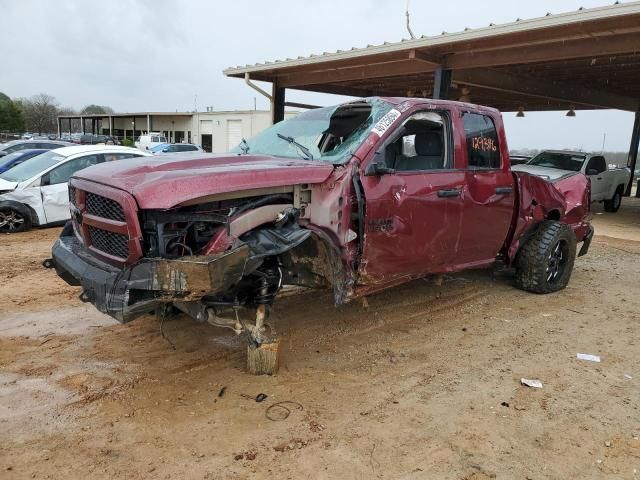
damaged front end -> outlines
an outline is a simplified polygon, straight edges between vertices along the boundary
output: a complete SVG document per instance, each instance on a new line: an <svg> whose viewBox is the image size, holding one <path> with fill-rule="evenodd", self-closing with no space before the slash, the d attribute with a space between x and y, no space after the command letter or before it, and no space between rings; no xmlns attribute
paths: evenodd
<svg viewBox="0 0 640 480"><path fill-rule="evenodd" d="M69 187L72 219L54 245L52 266L66 282L83 287L81 298L121 322L127 322L143 314L153 312L167 313L172 308L186 313L197 321L248 332L257 344L264 340L264 322L271 304L283 284L300 285L316 288L333 287L344 297L345 278L339 253L322 231L315 231L306 218L310 192L301 186L293 186L244 198L210 198L194 205L184 205L168 210L139 210L132 196L120 190L75 178ZM256 324L245 323L237 311L244 307L257 310Z"/></svg>

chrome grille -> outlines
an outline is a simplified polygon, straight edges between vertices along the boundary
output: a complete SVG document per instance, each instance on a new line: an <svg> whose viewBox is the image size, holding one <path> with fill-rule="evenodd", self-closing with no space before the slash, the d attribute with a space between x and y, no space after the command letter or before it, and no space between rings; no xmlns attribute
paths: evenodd
<svg viewBox="0 0 640 480"><path fill-rule="evenodd" d="M70 185L69 184L68 189L69 200L71 204L76 205L76 189L74 186Z"/></svg>
<svg viewBox="0 0 640 480"><path fill-rule="evenodd" d="M121 221L125 221L125 216L123 208L119 203L113 200L93 193L87 192L86 195L86 212L92 215L112 220Z"/></svg>
<svg viewBox="0 0 640 480"><path fill-rule="evenodd" d="M92 226L88 226L88 229L92 246L98 250L99 250L113 256L125 259L129 257L128 236L100 229Z"/></svg>

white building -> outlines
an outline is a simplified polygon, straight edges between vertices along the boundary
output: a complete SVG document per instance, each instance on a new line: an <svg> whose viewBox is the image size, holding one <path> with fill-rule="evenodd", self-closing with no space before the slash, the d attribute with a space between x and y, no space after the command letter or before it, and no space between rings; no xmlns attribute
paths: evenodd
<svg viewBox="0 0 640 480"><path fill-rule="evenodd" d="M84 133L111 135L120 138L136 138L142 134L150 132L161 132L171 143L194 143L200 145L207 151L218 153L226 152L238 145L243 137L248 139L271 125L271 111L253 110L246 111L192 112L144 112L82 115L64 115L58 117L58 133L80 131ZM298 112L285 112L285 119L295 116Z"/></svg>

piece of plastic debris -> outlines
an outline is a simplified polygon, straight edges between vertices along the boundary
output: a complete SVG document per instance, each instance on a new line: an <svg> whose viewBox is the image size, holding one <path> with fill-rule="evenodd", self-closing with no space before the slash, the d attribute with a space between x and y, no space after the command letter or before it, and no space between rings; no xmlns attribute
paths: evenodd
<svg viewBox="0 0 640 480"><path fill-rule="evenodd" d="M219 399L220 398L223 397L226 391L227 387L225 386L223 387L222 387L218 394Z"/></svg>
<svg viewBox="0 0 640 480"><path fill-rule="evenodd" d="M543 385L541 381L536 379L531 379L521 378L521 384L529 387L536 388L543 388Z"/></svg>
<svg viewBox="0 0 640 480"><path fill-rule="evenodd" d="M632 376L628 374L624 374L624 377L627 379L632 379Z"/></svg>
<svg viewBox="0 0 640 480"><path fill-rule="evenodd" d="M256 400L257 403L264 401L267 397L267 395L263 393L259 393L256 397L255 401Z"/></svg>
<svg viewBox="0 0 640 480"><path fill-rule="evenodd" d="M607 439L604 443L606 447L610 447L612 446L612 442L608 440Z"/></svg>
<svg viewBox="0 0 640 480"><path fill-rule="evenodd" d="M510 404L508 402L504 401L502 403L501 401L501 406L503 406L509 408Z"/></svg>
<svg viewBox="0 0 640 480"><path fill-rule="evenodd" d="M600 356L596 355L589 354L577 353L577 359L595 362L599 362L601 361Z"/></svg>

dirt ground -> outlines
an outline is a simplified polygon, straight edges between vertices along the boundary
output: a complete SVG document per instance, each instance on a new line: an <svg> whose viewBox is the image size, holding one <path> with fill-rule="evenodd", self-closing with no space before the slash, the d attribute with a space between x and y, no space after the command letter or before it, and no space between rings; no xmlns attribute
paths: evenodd
<svg viewBox="0 0 640 480"><path fill-rule="evenodd" d="M159 322L151 315L123 326L78 301L79 289L69 287L41 265L58 233L57 227L0 238L0 478L109 479L381 478L402 479L498 479L640 478L640 282L640 201L626 198L622 211L614 215L595 210L596 239L588 256L578 258L569 288L556 294L541 297L514 289L510 277L475 271L449 277L440 285L423 279L368 298L368 308L358 301L335 310L328 293L309 292L282 298L275 306L276 327L283 337L283 366L276 377L244 374L245 346L231 331L199 325L181 316L164 323L165 334L175 348L160 335ZM521 377L542 380L542 390L521 386ZM601 364L576 359L577 352L601 355ZM253 399L259 392L269 397L259 404Z"/></svg>

